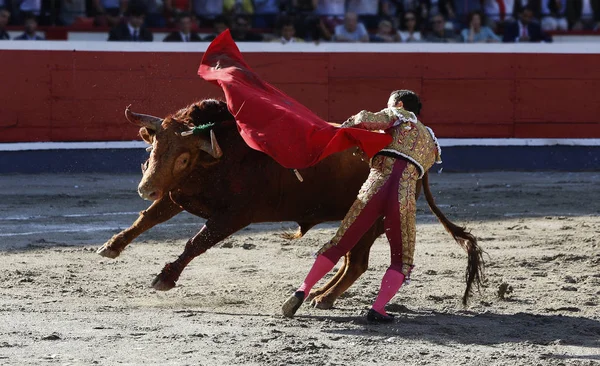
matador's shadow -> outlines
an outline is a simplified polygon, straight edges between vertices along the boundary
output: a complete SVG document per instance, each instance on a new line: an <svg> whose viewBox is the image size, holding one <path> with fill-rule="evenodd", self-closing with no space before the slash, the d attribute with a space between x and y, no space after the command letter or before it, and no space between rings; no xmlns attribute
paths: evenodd
<svg viewBox="0 0 600 366"><path fill-rule="evenodd" d="M526 313L506 314L485 313L481 314L465 311L461 313L445 313L434 311L408 311L396 316L395 322L390 324L369 324L364 317L296 316L296 318L329 320L340 324L340 328L331 330L322 330L326 333L360 336L380 336L384 338L395 337L409 339L422 340L439 344L447 344L454 343L488 345L508 343L515 343L527 341L534 344L545 345L558 344L594 348L600 347L600 320L574 316L552 315L542 315ZM587 358L600 360L600 355L591 355ZM342 326L350 322L352 326L346 327Z"/></svg>

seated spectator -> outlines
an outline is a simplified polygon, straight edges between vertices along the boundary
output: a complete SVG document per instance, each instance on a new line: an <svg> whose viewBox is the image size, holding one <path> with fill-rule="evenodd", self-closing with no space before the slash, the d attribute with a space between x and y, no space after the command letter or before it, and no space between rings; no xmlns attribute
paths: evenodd
<svg viewBox="0 0 600 366"><path fill-rule="evenodd" d="M275 28L277 17L280 12L279 0L254 0L254 28L265 29L271 29Z"/></svg>
<svg viewBox="0 0 600 366"><path fill-rule="evenodd" d="M566 16L567 12L567 0L542 0L542 14L543 16L541 26L543 31L568 30L568 24Z"/></svg>
<svg viewBox="0 0 600 366"><path fill-rule="evenodd" d="M433 30L425 37L425 41L433 43L452 43L459 42L459 39L453 31L446 28L446 23L444 18L440 13L432 18L431 26Z"/></svg>
<svg viewBox="0 0 600 366"><path fill-rule="evenodd" d="M465 28L461 33L462 40L466 43L491 43L500 42L501 38L494 33L490 28L486 26L482 26L482 14L479 12L472 12L469 16L469 29Z"/></svg>
<svg viewBox="0 0 600 366"><path fill-rule="evenodd" d="M131 7L128 11L128 20L119 24L110 31L108 41L123 41L146 42L153 42L153 35L144 25L145 14L143 8Z"/></svg>
<svg viewBox="0 0 600 366"><path fill-rule="evenodd" d="M597 29L600 24L600 0L569 0L567 3L567 8L566 13L569 24L572 30L590 30Z"/></svg>
<svg viewBox="0 0 600 366"><path fill-rule="evenodd" d="M401 42L405 43L410 42L421 42L421 34L417 27L417 19L416 15L413 11L409 11L404 14L401 30L398 33Z"/></svg>
<svg viewBox="0 0 600 366"><path fill-rule="evenodd" d="M535 42L550 41L549 37L542 32L540 25L533 21L533 17L534 13L532 9L528 7L526 7L520 12L518 21L507 24L504 28L504 34L503 41L509 43L520 42Z"/></svg>
<svg viewBox="0 0 600 366"><path fill-rule="evenodd" d="M37 29L38 25L37 20L35 16L30 15L29 17L25 19L25 25L24 23L25 31L22 35L15 38L15 40L44 40L44 38L38 35L37 34Z"/></svg>
<svg viewBox="0 0 600 366"><path fill-rule="evenodd" d="M284 19L281 23L278 31L280 38L273 39L272 42L278 42L283 44L304 42L304 40L300 38L295 37L296 32L294 22L290 19Z"/></svg>
<svg viewBox="0 0 600 366"><path fill-rule="evenodd" d="M203 41L209 41L209 42L213 40L220 34L229 28L229 23L226 17L225 17L221 15L221 16L216 17L213 21L213 34L207 36L203 38Z"/></svg>
<svg viewBox="0 0 600 366"><path fill-rule="evenodd" d="M59 17L61 25L69 26L73 24L78 17L84 17L86 14L86 0L60 0L60 13Z"/></svg>
<svg viewBox="0 0 600 366"><path fill-rule="evenodd" d="M6 26L8 25L10 18L10 12L5 8L4 7L0 7L0 40L8 40L11 38L6 30Z"/></svg>
<svg viewBox="0 0 600 366"><path fill-rule="evenodd" d="M354 13L346 13L344 20L344 24L335 27L334 37L334 41L339 42L369 42L369 35L366 29L362 23L358 23L358 16Z"/></svg>
<svg viewBox="0 0 600 366"><path fill-rule="evenodd" d="M164 38L163 42L198 42L203 41L198 34L192 31L193 23L191 15L186 13L182 13L179 17L178 22L178 26L179 30L171 33Z"/></svg>
<svg viewBox="0 0 600 366"><path fill-rule="evenodd" d="M259 42L263 41L263 37L261 34L255 33L251 31L251 25L250 21L248 17L243 15L239 15L234 18L231 31L232 37L236 42Z"/></svg>
<svg viewBox="0 0 600 366"><path fill-rule="evenodd" d="M395 32L392 22L388 20L381 20L379 23L378 30L376 34L370 37L371 42L385 43L396 42L400 42L400 37L399 32Z"/></svg>
<svg viewBox="0 0 600 366"><path fill-rule="evenodd" d="M182 14L193 14L192 4L192 0L164 0L164 13L166 25L169 27L173 26L179 19ZM194 18L191 22L195 23Z"/></svg>
<svg viewBox="0 0 600 366"><path fill-rule="evenodd" d="M254 9L253 5L252 0L223 0L223 13L229 15L250 15L254 14Z"/></svg>
<svg viewBox="0 0 600 366"><path fill-rule="evenodd" d="M379 18L379 0L348 0L347 5L347 11L353 13L357 14L360 22L368 29L372 29L378 26Z"/></svg>

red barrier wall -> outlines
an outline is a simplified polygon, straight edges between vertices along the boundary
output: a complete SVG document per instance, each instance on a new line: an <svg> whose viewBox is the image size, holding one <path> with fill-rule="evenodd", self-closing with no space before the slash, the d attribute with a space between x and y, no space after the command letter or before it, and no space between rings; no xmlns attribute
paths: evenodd
<svg viewBox="0 0 600 366"><path fill-rule="evenodd" d="M597 94L600 89L600 55L482 53L476 54L415 53L245 53L248 63L263 77L326 119L339 122L362 109L378 110L384 107L391 89L410 88L421 94L424 105L422 120L433 128L439 137L600 138L600 105ZM24 51L6 50L0 52L0 142L35 141L92 141L137 139L137 128L127 123L122 113L130 103L134 111L163 116L201 98L222 96L221 90L198 78L196 72L202 55L198 53Z"/></svg>

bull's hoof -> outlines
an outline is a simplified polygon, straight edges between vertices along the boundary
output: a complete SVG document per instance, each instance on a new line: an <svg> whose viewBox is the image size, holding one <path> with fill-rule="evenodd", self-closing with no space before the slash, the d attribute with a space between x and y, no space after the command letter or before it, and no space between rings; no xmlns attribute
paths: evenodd
<svg viewBox="0 0 600 366"><path fill-rule="evenodd" d="M120 251L111 248L105 244L96 251L96 253L103 257L114 259L118 257L120 255Z"/></svg>
<svg viewBox="0 0 600 366"><path fill-rule="evenodd" d="M315 307L315 308L323 310L327 310L333 308L333 307L335 300L331 300L326 297L321 295L322 296L317 296L313 298L311 302L311 306Z"/></svg>
<svg viewBox="0 0 600 366"><path fill-rule="evenodd" d="M175 287L176 286L176 282L171 280L163 280L162 275L158 275L152 282L151 286L156 290L161 291L168 291Z"/></svg>

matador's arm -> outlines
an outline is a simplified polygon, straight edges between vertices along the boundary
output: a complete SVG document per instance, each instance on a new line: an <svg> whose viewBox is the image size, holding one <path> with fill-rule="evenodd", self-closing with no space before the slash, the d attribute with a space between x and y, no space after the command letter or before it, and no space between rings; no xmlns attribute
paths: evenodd
<svg viewBox="0 0 600 366"><path fill-rule="evenodd" d="M400 108L386 108L378 112L369 112L364 110L351 117L339 127L344 128L349 127L360 128L368 130L385 130L393 126L398 121L403 122L416 122L416 117L412 113Z"/></svg>

